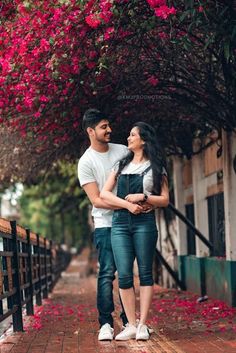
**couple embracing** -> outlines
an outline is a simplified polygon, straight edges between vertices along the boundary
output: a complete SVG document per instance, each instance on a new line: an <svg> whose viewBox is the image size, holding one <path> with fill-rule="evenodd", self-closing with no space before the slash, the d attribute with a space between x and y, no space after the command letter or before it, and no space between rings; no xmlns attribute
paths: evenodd
<svg viewBox="0 0 236 353"><path fill-rule="evenodd" d="M88 109L83 116L83 128L90 140L90 146L81 157L78 164L78 176L82 187L93 205L92 214L95 226L94 239L98 252L99 270L97 288L97 307L99 315L100 330L98 340L112 340L114 336L112 311L114 311L113 292L113 281L117 270L120 297L122 308L121 318L123 322L123 330L115 336L115 340L149 340L150 333L146 323L153 293L152 263L158 235L155 219L155 208L168 206L169 199L168 184L164 158L157 140L155 129L145 122L136 122L127 137L128 147L123 145L110 143L111 129L109 118L96 109ZM140 317L136 319L135 300L135 293L133 281L133 264L136 257L137 261L140 285Z"/></svg>

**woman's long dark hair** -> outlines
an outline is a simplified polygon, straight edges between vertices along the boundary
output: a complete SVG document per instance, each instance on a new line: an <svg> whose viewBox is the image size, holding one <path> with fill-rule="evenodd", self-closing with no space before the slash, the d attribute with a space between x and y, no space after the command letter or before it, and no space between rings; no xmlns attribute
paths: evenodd
<svg viewBox="0 0 236 353"><path fill-rule="evenodd" d="M150 160L152 170L153 174L153 188L152 192L157 195L160 195L162 185L163 175L163 168L167 169L166 168L166 162L163 151L161 147L157 141L157 138L155 130L152 126L144 122L137 122L132 126L138 128L141 139L145 142L143 149L144 157ZM134 154L131 150L126 157L119 162L119 166L117 176L119 176L121 172L127 164L129 164L133 158Z"/></svg>

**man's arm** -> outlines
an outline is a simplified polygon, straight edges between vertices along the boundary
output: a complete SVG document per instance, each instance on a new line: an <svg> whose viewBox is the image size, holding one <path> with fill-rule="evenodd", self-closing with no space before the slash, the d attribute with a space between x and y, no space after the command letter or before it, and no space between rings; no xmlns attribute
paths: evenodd
<svg viewBox="0 0 236 353"><path fill-rule="evenodd" d="M160 195L152 195L154 194L147 195L146 203L147 202L148 203L155 208L156 207L167 207L169 203L169 194L168 181L166 176L164 174L162 184L161 191ZM142 201L143 198L145 194L139 193L135 194L129 194L124 198L128 201L134 203Z"/></svg>
<svg viewBox="0 0 236 353"><path fill-rule="evenodd" d="M96 182L93 182L83 185L83 188L87 195L90 201L93 205L93 206L97 208L110 209L116 209L117 207L110 206L108 203L101 199L99 195L100 195L98 187Z"/></svg>

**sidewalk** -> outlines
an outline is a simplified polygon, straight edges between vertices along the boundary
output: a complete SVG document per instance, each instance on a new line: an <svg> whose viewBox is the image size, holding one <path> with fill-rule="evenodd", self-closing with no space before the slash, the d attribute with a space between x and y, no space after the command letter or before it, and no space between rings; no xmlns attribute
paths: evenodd
<svg viewBox="0 0 236 353"><path fill-rule="evenodd" d="M196 302L197 297L187 292L172 290L165 290L156 285L155 292L149 324L155 329L149 341L143 342L132 340L124 342L97 342L97 336L98 328L96 306L96 276L86 276L87 268L87 254L85 250L78 258L74 259L55 287L49 299L43 301L43 306L35 308L35 316L24 318L26 333L13 333L10 329L0 341L0 353L117 353L199 353L203 352L208 353L236 353L236 310L228 307L224 303L211 299L200 304ZM119 332L121 323L118 315L119 311L117 289L115 296L117 305L115 317L115 333Z"/></svg>

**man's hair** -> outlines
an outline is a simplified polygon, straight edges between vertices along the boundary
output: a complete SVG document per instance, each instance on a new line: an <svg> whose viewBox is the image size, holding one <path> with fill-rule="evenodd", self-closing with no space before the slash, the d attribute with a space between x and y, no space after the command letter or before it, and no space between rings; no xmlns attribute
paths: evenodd
<svg viewBox="0 0 236 353"><path fill-rule="evenodd" d="M98 123L102 120L108 120L106 116L100 111L96 109L91 108L87 110L86 111L83 116L82 123L82 127L85 132L88 127L95 128Z"/></svg>

